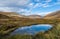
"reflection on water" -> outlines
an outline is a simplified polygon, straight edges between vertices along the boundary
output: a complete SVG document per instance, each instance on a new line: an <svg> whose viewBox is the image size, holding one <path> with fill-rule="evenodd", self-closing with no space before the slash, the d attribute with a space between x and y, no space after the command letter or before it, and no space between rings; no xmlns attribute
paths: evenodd
<svg viewBox="0 0 60 39"><path fill-rule="evenodd" d="M46 24L41 24L37 25L33 25L29 26L21 27L15 30L12 34L32 34L32 35L42 31L47 31L47 30L52 28L52 25Z"/></svg>

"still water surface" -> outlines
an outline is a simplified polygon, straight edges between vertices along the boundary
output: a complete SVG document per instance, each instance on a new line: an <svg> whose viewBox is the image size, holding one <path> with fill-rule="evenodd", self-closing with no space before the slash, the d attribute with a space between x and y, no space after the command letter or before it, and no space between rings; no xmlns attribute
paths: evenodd
<svg viewBox="0 0 60 39"><path fill-rule="evenodd" d="M34 25L22 27L19 28L12 32L14 33L11 34L28 34L32 35L43 31L46 31L52 28L52 25L46 24L41 24L37 25Z"/></svg>

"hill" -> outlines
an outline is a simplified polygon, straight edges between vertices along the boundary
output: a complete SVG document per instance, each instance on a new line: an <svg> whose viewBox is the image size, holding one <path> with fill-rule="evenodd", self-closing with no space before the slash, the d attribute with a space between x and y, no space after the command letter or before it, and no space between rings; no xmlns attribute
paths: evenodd
<svg viewBox="0 0 60 39"><path fill-rule="evenodd" d="M30 15L26 17L29 18L33 18L31 19L41 18L41 16L39 15Z"/></svg>
<svg viewBox="0 0 60 39"><path fill-rule="evenodd" d="M0 12L0 34L4 35L7 34L11 33L13 31L19 27L30 26L30 25L43 24L52 24L56 22L60 22L60 19L59 21L57 20L51 20L41 19L41 16L39 15L34 15L26 16L18 14L14 12ZM58 13L57 17L59 15ZM48 17L50 17L49 15ZM52 16L53 16L53 15L52 14ZM55 16L55 15L54 14L54 16ZM4 20L1 20L2 19ZM9 20L6 20L7 19Z"/></svg>
<svg viewBox="0 0 60 39"><path fill-rule="evenodd" d="M49 14L48 14L43 18L46 19L60 19L60 11L55 11L57 12L53 12Z"/></svg>
<svg viewBox="0 0 60 39"><path fill-rule="evenodd" d="M0 19L8 19L11 18L5 15L0 14Z"/></svg>
<svg viewBox="0 0 60 39"><path fill-rule="evenodd" d="M9 18L14 19L19 19L19 18L24 16L14 12L0 12L0 15L3 15L1 16L0 17L1 18L2 17L2 19L4 14L5 17L3 18L11 17ZM8 17L6 17L6 16L7 16Z"/></svg>

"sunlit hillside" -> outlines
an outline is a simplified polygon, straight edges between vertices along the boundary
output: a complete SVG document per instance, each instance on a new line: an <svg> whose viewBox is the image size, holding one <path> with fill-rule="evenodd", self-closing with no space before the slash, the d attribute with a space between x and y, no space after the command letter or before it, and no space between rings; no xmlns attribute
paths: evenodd
<svg viewBox="0 0 60 39"><path fill-rule="evenodd" d="M60 26L60 17L59 16L60 16L60 13L56 14L54 12L51 18L51 16L52 13L50 15L46 15L45 17L41 18L41 16L38 15L34 15L32 16L30 15L30 16L24 16L24 15L20 15L15 13L15 14L12 14L12 12L9 12L7 13L7 12L0 12L0 13L2 13L2 14L0 14L0 37L1 39L5 39L5 38L8 35L9 37L6 38L6 39L17 39L18 36L18 39L59 39L60 38L60 27L59 26ZM10 36L10 33L17 29L17 28L19 28L19 27L30 26L30 25L37 25L37 24L50 24L53 25L53 28L45 32L41 32L36 34L36 35L33 36L33 35L30 36L30 35L14 35L14 36ZM34 19L31 18L33 17ZM12 15L10 15L11 13ZM46 18L47 16L48 18ZM56 18L58 18L56 19ZM40 17L40 18L39 17ZM52 18L53 17L53 18ZM46 19L45 19L46 18Z"/></svg>

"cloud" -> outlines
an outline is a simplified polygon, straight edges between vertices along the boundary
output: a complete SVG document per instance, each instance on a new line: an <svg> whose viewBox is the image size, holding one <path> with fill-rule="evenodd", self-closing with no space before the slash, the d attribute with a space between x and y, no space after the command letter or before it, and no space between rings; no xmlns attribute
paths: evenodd
<svg viewBox="0 0 60 39"><path fill-rule="evenodd" d="M51 2L53 0L47 0L44 2Z"/></svg>
<svg viewBox="0 0 60 39"><path fill-rule="evenodd" d="M26 12L26 7L28 7L29 0L0 0L0 11L7 12Z"/></svg>
<svg viewBox="0 0 60 39"><path fill-rule="evenodd" d="M48 7L52 7L52 6L60 4L60 0L58 0L52 4L49 4L54 0L44 0L46 1L42 0L35 0L35 2L30 2L33 0L0 0L0 11L7 12L17 12L23 14L33 14L32 11L34 9L38 7L43 7L44 8ZM40 14L42 14L41 12ZM36 2L38 3L35 3ZM43 2L44 2L44 3L43 4ZM37 14L37 13L36 12L36 14Z"/></svg>
<svg viewBox="0 0 60 39"><path fill-rule="evenodd" d="M5 12L18 12L20 9L22 12L22 9L17 7L0 7L0 11Z"/></svg>
<svg viewBox="0 0 60 39"><path fill-rule="evenodd" d="M11 5L17 1L18 0L0 0L0 6L6 6Z"/></svg>
<svg viewBox="0 0 60 39"><path fill-rule="evenodd" d="M41 0L34 0L35 2L39 2Z"/></svg>
<svg viewBox="0 0 60 39"><path fill-rule="evenodd" d="M29 15L30 11L30 10L20 8L14 7L0 7L0 11L3 12L16 12L23 15Z"/></svg>
<svg viewBox="0 0 60 39"><path fill-rule="evenodd" d="M17 3L17 5L24 5L28 4L30 0L19 0Z"/></svg>
<svg viewBox="0 0 60 39"><path fill-rule="evenodd" d="M34 3L29 3L27 6L30 8L32 8L34 5Z"/></svg>
<svg viewBox="0 0 60 39"><path fill-rule="evenodd" d="M33 0L38 3L41 2L39 3L44 2L51 2L53 0Z"/></svg>
<svg viewBox="0 0 60 39"><path fill-rule="evenodd" d="M0 11L7 12L8 11L9 12L13 11L13 8L5 7L0 7Z"/></svg>
<svg viewBox="0 0 60 39"><path fill-rule="evenodd" d="M51 4L53 0L46 0L44 1L39 3L39 2L35 4L34 8L35 6L35 8L38 7L45 7L43 8L48 7L52 7L52 6L60 4L60 0L56 0L56 2L55 2L52 4ZM43 2L44 2L44 3L43 4Z"/></svg>
<svg viewBox="0 0 60 39"><path fill-rule="evenodd" d="M29 0L0 0L0 6L15 6L13 7L17 6L21 6L25 5L29 3Z"/></svg>

